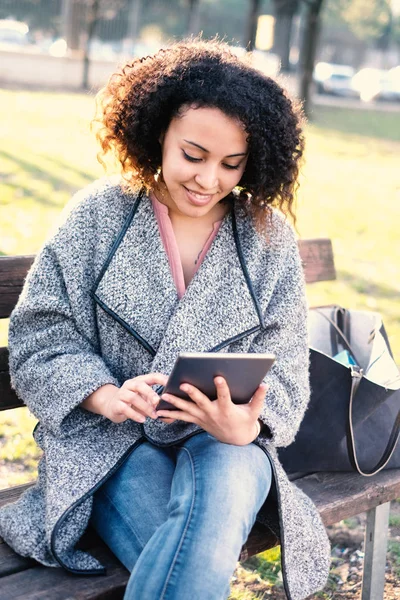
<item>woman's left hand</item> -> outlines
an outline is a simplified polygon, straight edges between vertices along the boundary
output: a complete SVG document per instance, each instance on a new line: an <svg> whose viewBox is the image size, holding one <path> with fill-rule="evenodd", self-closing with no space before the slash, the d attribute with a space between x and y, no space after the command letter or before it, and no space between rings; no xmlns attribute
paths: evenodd
<svg viewBox="0 0 400 600"><path fill-rule="evenodd" d="M212 401L198 389L188 384L183 384L179 387L194 401L189 402L170 394L164 394L160 397L166 400L178 408L178 411L168 410L157 410L157 414L161 417L167 417L197 424L221 442L237 445L245 445L251 443L256 437L256 423L262 409L268 385L262 384L258 387L250 402L246 404L234 404L231 399L230 391L225 379L219 376L214 379L217 392L217 399Z"/></svg>

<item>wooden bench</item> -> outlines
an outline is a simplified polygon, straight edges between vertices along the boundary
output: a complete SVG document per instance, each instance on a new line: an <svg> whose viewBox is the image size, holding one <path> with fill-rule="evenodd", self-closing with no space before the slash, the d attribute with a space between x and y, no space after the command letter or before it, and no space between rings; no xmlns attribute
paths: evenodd
<svg viewBox="0 0 400 600"><path fill-rule="evenodd" d="M296 484L314 501L326 526L367 511L362 600L378 600L383 598L390 501L400 497L400 469L382 471L374 477L363 477L355 473L316 473L295 479ZM74 576L62 569L46 568L32 560L23 558L15 553L0 539L0 600L23 599L36 600L91 600L97 598L103 600L117 600L123 596L129 573L105 546L93 531L88 531L81 540L80 547L88 550L108 567L106 576ZM0 319L8 318L16 303L27 272L33 260L32 256L0 257ZM331 243L328 239L299 241L307 283L336 279ZM23 406L10 387L7 348L0 348L0 411ZM262 552L275 544L263 526L257 523L242 551L240 559ZM0 506L16 500L32 483L0 491Z"/></svg>

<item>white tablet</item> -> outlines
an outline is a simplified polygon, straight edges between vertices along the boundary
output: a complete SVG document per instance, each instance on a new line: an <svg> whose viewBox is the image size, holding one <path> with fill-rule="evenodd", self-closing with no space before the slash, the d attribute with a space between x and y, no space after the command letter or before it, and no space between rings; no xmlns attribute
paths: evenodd
<svg viewBox="0 0 400 600"><path fill-rule="evenodd" d="M215 400L217 395L214 379L217 375L225 378L231 393L232 401L237 404L248 403L276 359L273 354L240 353L180 353L177 358L165 388L158 393L170 393L183 399L191 401L188 395L179 389L181 384L188 383L199 389L211 400ZM161 399L155 410L178 410L175 406Z"/></svg>

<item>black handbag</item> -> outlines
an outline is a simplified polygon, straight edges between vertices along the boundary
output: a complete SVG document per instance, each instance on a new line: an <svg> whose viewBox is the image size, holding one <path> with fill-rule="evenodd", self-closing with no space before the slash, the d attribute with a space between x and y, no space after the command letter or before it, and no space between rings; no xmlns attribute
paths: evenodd
<svg viewBox="0 0 400 600"><path fill-rule="evenodd" d="M349 310L336 306L312 308L309 313L310 370L311 399L294 442L288 447L279 449L279 457L287 473L308 473L320 471L355 471L366 476L374 475L384 468L400 468L400 444L397 444L400 434L400 375L392 354L381 316L375 312Z"/></svg>

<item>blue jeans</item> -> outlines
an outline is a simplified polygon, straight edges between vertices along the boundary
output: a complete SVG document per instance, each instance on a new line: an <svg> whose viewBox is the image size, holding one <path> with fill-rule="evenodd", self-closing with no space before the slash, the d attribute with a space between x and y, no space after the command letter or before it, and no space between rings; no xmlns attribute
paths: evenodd
<svg viewBox="0 0 400 600"><path fill-rule="evenodd" d="M230 579L236 567L242 546L246 541L257 515L269 492L271 484L271 467L267 455L255 443L239 446L222 443L205 431L171 447L160 448L147 441L138 446L124 463L94 495L91 524L112 551L131 573L123 600L225 600L230 595Z"/></svg>

